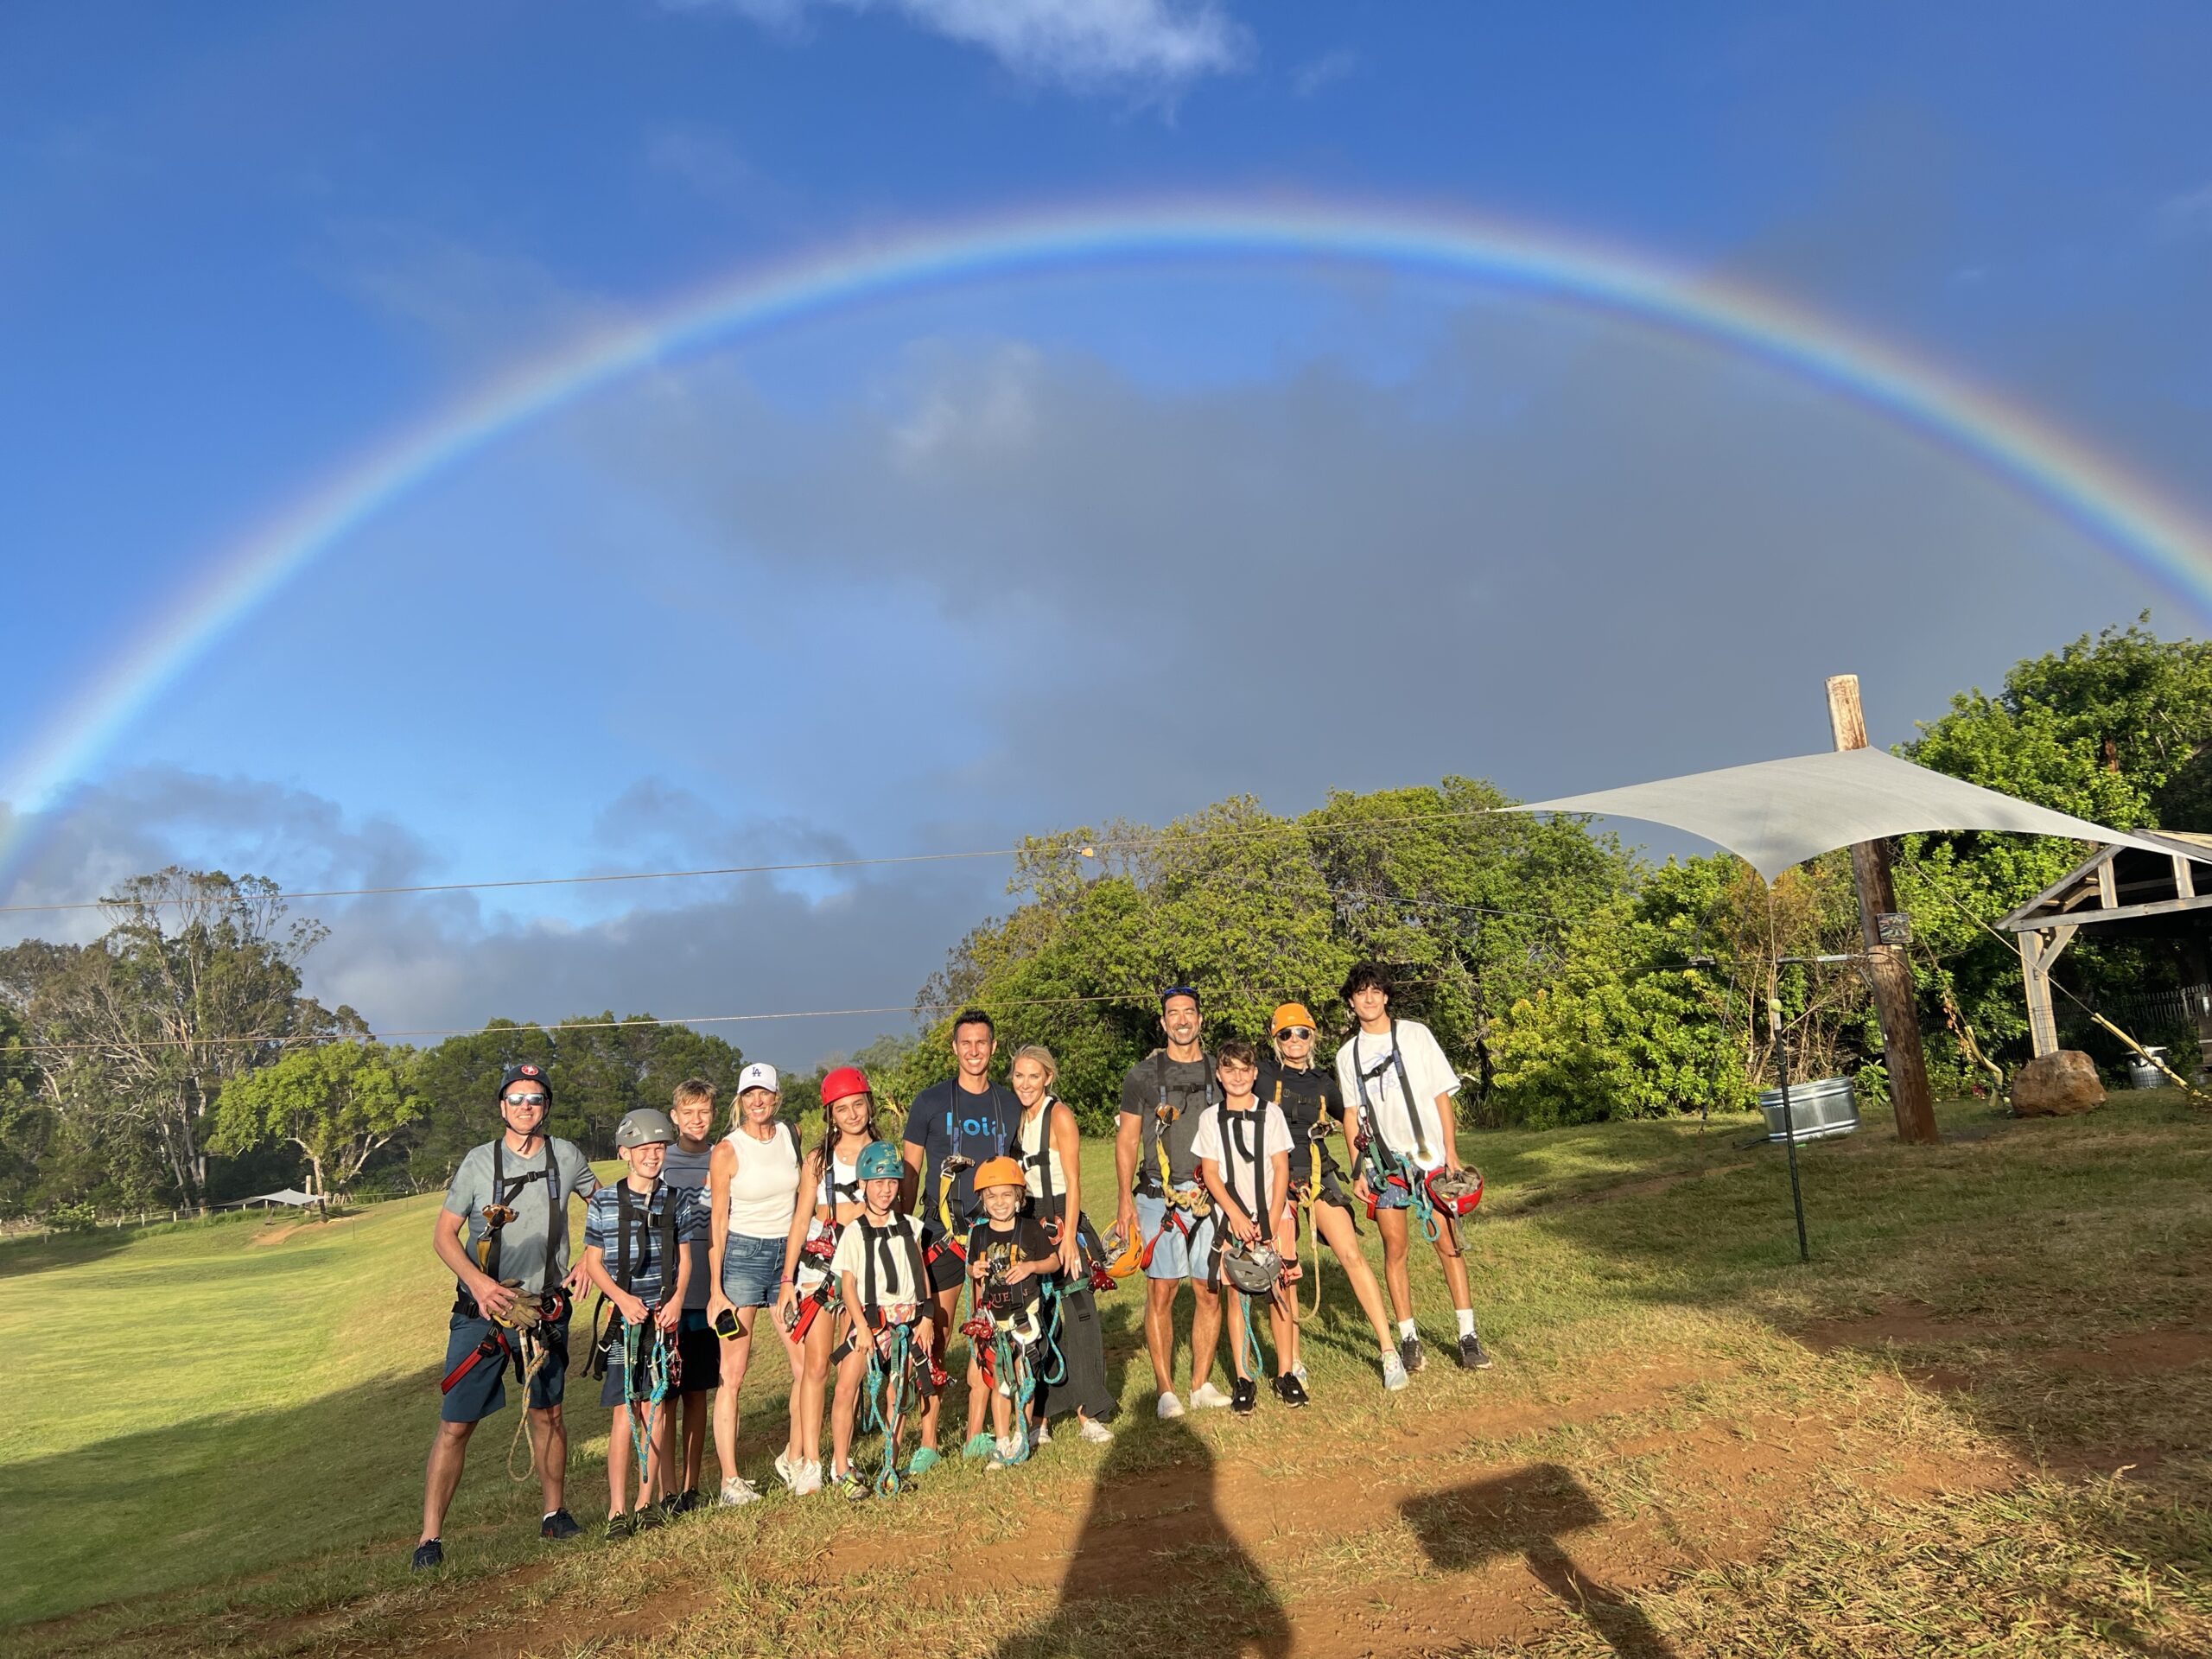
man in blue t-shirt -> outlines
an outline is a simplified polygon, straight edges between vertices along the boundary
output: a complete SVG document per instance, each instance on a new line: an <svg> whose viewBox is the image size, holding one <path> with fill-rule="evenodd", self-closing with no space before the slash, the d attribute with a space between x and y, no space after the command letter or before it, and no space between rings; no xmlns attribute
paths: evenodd
<svg viewBox="0 0 2212 1659"><path fill-rule="evenodd" d="M977 1165L1005 1153L1016 1135L1022 1109L1012 1090L990 1080L989 1069L995 1049L995 1031L989 1014L972 1007L957 1015L951 1037L957 1074L918 1093L908 1113L901 1148L908 1175L901 1205L922 1219L934 1311L932 1362L942 1369L966 1274L961 1249L982 1211L972 1181ZM938 1427L940 1397L933 1395L924 1405L921 1447L913 1457L917 1473L938 1462ZM967 1446L978 1457L988 1456L992 1440L982 1427L988 1401L979 1396L969 1399Z"/></svg>

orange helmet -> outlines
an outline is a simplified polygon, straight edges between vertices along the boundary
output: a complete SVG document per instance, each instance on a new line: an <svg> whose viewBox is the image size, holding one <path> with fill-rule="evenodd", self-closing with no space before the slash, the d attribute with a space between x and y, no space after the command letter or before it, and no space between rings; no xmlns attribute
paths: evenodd
<svg viewBox="0 0 2212 1659"><path fill-rule="evenodd" d="M1287 1002L1275 1008L1270 1020L1270 1035L1274 1036L1287 1027L1301 1027L1310 1030L1315 1028L1315 1022L1309 1010L1301 1002Z"/></svg>
<svg viewBox="0 0 2212 1659"><path fill-rule="evenodd" d="M1003 1185L1027 1188L1027 1178L1020 1164L1010 1157L1001 1155L985 1161L975 1170L973 1186L979 1192L992 1187Z"/></svg>
<svg viewBox="0 0 2212 1659"><path fill-rule="evenodd" d="M1132 1229L1126 1244L1106 1265L1107 1271L1113 1279L1119 1280L1134 1274L1148 1265L1151 1251L1147 1246L1139 1230Z"/></svg>

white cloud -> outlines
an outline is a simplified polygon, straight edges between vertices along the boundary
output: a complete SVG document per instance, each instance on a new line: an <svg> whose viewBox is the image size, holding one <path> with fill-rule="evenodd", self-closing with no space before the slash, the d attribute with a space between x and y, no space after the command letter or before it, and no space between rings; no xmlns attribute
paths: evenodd
<svg viewBox="0 0 2212 1659"><path fill-rule="evenodd" d="M917 26L989 53L1008 69L1027 79L1080 89L1135 88L1171 92L1208 74L1232 72L1244 65L1249 38L1218 0L666 0L666 3L690 10L715 6L736 11L765 27L789 32L798 26L810 10L827 5L859 12L888 7Z"/></svg>
<svg viewBox="0 0 2212 1659"><path fill-rule="evenodd" d="M1358 67L1358 54L1347 48L1338 48L1324 54L1295 68L1289 76L1293 90L1300 98L1309 98L1328 86L1349 76Z"/></svg>

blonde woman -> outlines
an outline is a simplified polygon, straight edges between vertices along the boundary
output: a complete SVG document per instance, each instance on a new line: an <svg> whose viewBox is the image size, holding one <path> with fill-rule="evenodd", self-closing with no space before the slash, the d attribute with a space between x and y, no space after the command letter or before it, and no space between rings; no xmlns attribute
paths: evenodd
<svg viewBox="0 0 2212 1659"><path fill-rule="evenodd" d="M1079 1135L1073 1113L1051 1092L1058 1065L1047 1047L1033 1045L1020 1048L1012 1058L1011 1084L1021 1110L1012 1154L1023 1166L1033 1215L1053 1232L1059 1253L1057 1342L1059 1351L1059 1380L1040 1389L1039 1440L1047 1441L1049 1418L1074 1410L1084 1440L1103 1443L1113 1437L1105 1425L1120 1409L1106 1376L1102 1338L1090 1276L1092 1263L1103 1259L1103 1251L1081 1207Z"/></svg>
<svg viewBox="0 0 2212 1659"><path fill-rule="evenodd" d="M840 1230L863 1212L857 1166L861 1149L879 1138L868 1082L858 1068L844 1065L830 1071L821 1084L827 1126L822 1141L808 1154L800 1181L814 1201L797 1207L787 1233L777 1305L778 1322L798 1344L800 1358L791 1400L791 1442L776 1460L776 1471L794 1494L802 1496L822 1491L824 1478L819 1456L833 1348L847 1319L829 1266ZM833 1480L849 1471L837 1467Z"/></svg>
<svg viewBox="0 0 2212 1659"><path fill-rule="evenodd" d="M793 1217L801 1211L804 1162L795 1128L779 1116L780 1096L774 1068L755 1062L741 1073L734 1122L727 1136L712 1149L708 1178L710 1212L709 1325L718 1337L719 1389L713 1408L714 1441L721 1474L720 1503L730 1507L755 1501L761 1495L737 1470L738 1392L748 1368L758 1314L775 1304ZM800 1348L779 1321L771 1321L784 1344L791 1370L794 1406L804 1363Z"/></svg>

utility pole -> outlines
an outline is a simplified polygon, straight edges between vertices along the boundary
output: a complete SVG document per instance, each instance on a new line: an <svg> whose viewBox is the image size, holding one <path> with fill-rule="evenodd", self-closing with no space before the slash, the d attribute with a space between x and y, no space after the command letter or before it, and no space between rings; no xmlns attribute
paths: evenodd
<svg viewBox="0 0 2212 1659"><path fill-rule="evenodd" d="M1905 951L1885 842L1854 843L1850 849L1859 906L1863 944L1873 997L1885 1039L1885 1060L1898 1139L1907 1144L1938 1144L1941 1137L1933 1113L1910 963ZM1869 747L1855 674L1829 677L1826 688L1835 748L1840 751Z"/></svg>

